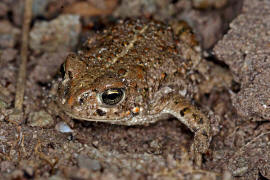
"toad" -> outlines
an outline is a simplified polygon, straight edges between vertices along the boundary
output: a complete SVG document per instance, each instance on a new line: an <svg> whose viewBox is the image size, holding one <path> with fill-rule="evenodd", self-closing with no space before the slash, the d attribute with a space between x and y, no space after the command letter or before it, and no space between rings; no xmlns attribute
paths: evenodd
<svg viewBox="0 0 270 180"><path fill-rule="evenodd" d="M193 103L195 97L198 93L198 85L200 78L196 69L201 60L200 55L195 53L186 43L178 39L173 33L172 28L161 23L147 20L138 19L130 20L120 21L115 25L108 28L88 39L81 50L76 54L70 54L67 58L64 65L65 74L64 79L60 82L58 90L58 103L62 110L73 118L86 121L105 122L113 124L126 125L146 125L173 116L188 127L194 134L194 141L191 147L192 154L197 165L201 165L202 156L208 149L211 137L209 120L207 116L200 111Z"/></svg>

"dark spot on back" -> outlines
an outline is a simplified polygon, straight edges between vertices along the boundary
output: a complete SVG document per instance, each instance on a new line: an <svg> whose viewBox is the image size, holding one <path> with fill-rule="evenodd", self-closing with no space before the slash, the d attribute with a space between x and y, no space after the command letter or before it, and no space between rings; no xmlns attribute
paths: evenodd
<svg viewBox="0 0 270 180"><path fill-rule="evenodd" d="M64 86L64 96L66 96L70 91L70 86ZM60 87L60 86L59 85L59 87Z"/></svg>
<svg viewBox="0 0 270 180"><path fill-rule="evenodd" d="M202 135L206 136L207 138L208 136L208 135L206 131L204 130L203 129Z"/></svg>
<svg viewBox="0 0 270 180"><path fill-rule="evenodd" d="M193 113L192 112L192 116L196 121L198 119L198 115Z"/></svg>
<svg viewBox="0 0 270 180"><path fill-rule="evenodd" d="M194 133L195 132L196 132L201 128L195 127L192 129Z"/></svg>
<svg viewBox="0 0 270 180"><path fill-rule="evenodd" d="M104 110L98 109L97 108L96 112L99 116L103 116L106 115L106 112L102 111Z"/></svg>
<svg viewBox="0 0 270 180"><path fill-rule="evenodd" d="M184 113L190 109L187 107L183 108L185 109L180 110L180 115L183 116L186 114Z"/></svg>
<svg viewBox="0 0 270 180"><path fill-rule="evenodd" d="M127 70L122 68L118 70L118 75L120 76L124 76L126 74Z"/></svg>

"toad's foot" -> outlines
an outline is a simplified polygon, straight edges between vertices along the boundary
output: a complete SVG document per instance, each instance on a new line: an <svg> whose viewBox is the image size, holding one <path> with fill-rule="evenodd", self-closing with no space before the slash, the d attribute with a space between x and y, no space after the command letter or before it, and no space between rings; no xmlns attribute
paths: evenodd
<svg viewBox="0 0 270 180"><path fill-rule="evenodd" d="M202 154L206 153L209 147L210 141L211 141L210 128L209 119L197 108L184 98L178 95L175 95L170 97L171 101L163 111L165 113L171 114L177 118L188 127L191 131L195 133L194 137L194 141L191 147L191 150L195 160L196 166L200 167L202 162Z"/></svg>

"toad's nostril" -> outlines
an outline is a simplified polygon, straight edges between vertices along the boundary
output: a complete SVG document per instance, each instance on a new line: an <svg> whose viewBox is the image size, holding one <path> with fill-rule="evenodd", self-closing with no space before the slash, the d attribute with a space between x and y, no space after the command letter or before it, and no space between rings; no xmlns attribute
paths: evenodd
<svg viewBox="0 0 270 180"><path fill-rule="evenodd" d="M61 78L64 79L65 74L65 70L64 65L63 63L60 68Z"/></svg>
<svg viewBox="0 0 270 180"><path fill-rule="evenodd" d="M72 79L73 77L73 75L71 71L67 71L67 72L69 79Z"/></svg>

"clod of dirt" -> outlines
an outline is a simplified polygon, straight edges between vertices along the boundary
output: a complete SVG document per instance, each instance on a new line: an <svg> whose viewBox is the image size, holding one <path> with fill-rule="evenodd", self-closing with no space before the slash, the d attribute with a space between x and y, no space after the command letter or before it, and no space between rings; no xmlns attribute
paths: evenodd
<svg viewBox="0 0 270 180"><path fill-rule="evenodd" d="M32 127L49 127L53 125L54 124L54 120L53 120L52 116L43 110L36 112L32 112L29 114L28 125Z"/></svg>
<svg viewBox="0 0 270 180"><path fill-rule="evenodd" d="M30 79L31 79L37 82L47 83L51 81L52 80L52 76L53 78L59 70L61 65L65 60L65 59L68 54L69 53L65 51L63 52L57 52L49 53L45 53L40 57L35 58L37 64L31 72L30 77L29 75Z"/></svg>
<svg viewBox="0 0 270 180"><path fill-rule="evenodd" d="M237 17L230 25L231 29L215 47L214 52L218 58L228 64L233 74L234 80L241 84L240 91L231 93L231 97L234 108L238 115L237 119L241 119L242 124L238 124L240 120L233 118L226 124L233 123L236 125L225 139L225 145L231 147L231 153L228 153L227 156L221 155L226 158L230 157L224 164L229 171L236 177L240 179L259 179L259 175L270 179L269 168L270 170L269 161L270 157L269 150L269 128L270 110L270 52L270 36L269 32L270 26L270 1L266 0L246 0L244 4L242 14ZM266 122L251 122L248 120L258 121L262 120Z"/></svg>
<svg viewBox="0 0 270 180"><path fill-rule="evenodd" d="M265 133L256 137L243 147L236 151L235 155L230 160L228 164L228 167L234 176L243 176L248 178L246 179L258 179L259 173L257 172L259 172L265 177L269 179L270 179L270 170L269 172L270 167L269 162L270 156L269 149L270 151L269 140L269 134Z"/></svg>
<svg viewBox="0 0 270 180"><path fill-rule="evenodd" d="M81 24L79 20L79 16L77 15L60 15L59 17L49 22L45 22L45 21L35 23L33 28L30 33L30 47L36 52L54 52L67 51L71 50L76 46L78 41L78 37L81 31Z"/></svg>
<svg viewBox="0 0 270 180"><path fill-rule="evenodd" d="M0 67L5 65L9 63L11 61L15 59L18 53L18 50L12 48L8 48L3 50L0 52Z"/></svg>
<svg viewBox="0 0 270 180"><path fill-rule="evenodd" d="M12 25L9 21L3 20L4 21L0 21L0 48L13 48L17 42L18 39L20 34L20 30L12 26Z"/></svg>
<svg viewBox="0 0 270 180"><path fill-rule="evenodd" d="M255 121L266 120L270 120L270 51L270 36L269 32L270 26L270 1L266 0L258 1L260 0L246 0L243 9L243 13L234 20L230 26L231 28L227 35L215 46L214 51L217 57L229 65L230 68L233 73L235 80L241 83L241 88L239 93L231 95L233 104L236 109L238 114L248 119L252 119Z"/></svg>

